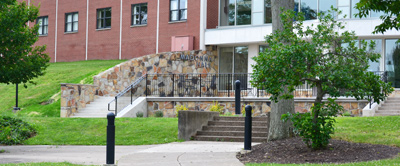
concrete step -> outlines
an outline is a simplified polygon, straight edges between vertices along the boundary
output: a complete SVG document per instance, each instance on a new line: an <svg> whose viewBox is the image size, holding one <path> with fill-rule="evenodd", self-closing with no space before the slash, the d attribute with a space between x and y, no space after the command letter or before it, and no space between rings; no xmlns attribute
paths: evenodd
<svg viewBox="0 0 400 166"><path fill-rule="evenodd" d="M198 131L197 134L197 136L243 136L244 138L244 131ZM268 136L268 132L252 132L252 137L266 137Z"/></svg>
<svg viewBox="0 0 400 166"><path fill-rule="evenodd" d="M208 124L210 126L242 126L242 128L245 124L245 122L243 121L209 121ZM252 121L252 126L266 126L268 125L266 121L265 122L263 121Z"/></svg>
<svg viewBox="0 0 400 166"><path fill-rule="evenodd" d="M376 113L399 113L400 115L400 110L377 110Z"/></svg>
<svg viewBox="0 0 400 166"><path fill-rule="evenodd" d="M386 102L381 105L382 106L400 106L400 103L388 103Z"/></svg>
<svg viewBox="0 0 400 166"><path fill-rule="evenodd" d="M387 100L386 99L385 104L387 103L390 104L388 103L393 104L400 104L400 99L399 101L397 100Z"/></svg>
<svg viewBox="0 0 400 166"><path fill-rule="evenodd" d="M231 142L244 142L244 137L238 136L240 137L230 136L196 136L195 135L194 140L203 141L214 141ZM267 141L267 137L252 137L252 142L265 142Z"/></svg>
<svg viewBox="0 0 400 166"><path fill-rule="evenodd" d="M400 101L400 97L388 97L386 101Z"/></svg>
<svg viewBox="0 0 400 166"><path fill-rule="evenodd" d="M400 110L400 106L388 106L384 105L384 106L378 108L378 110Z"/></svg>
<svg viewBox="0 0 400 166"><path fill-rule="evenodd" d="M244 132L244 126L203 126L202 131L240 131ZM268 132L268 127L264 127L252 126L252 131L255 132Z"/></svg>
<svg viewBox="0 0 400 166"><path fill-rule="evenodd" d="M214 120L217 121L245 121L245 117L227 117L221 116L218 116L214 117ZM268 121L268 117L252 117L252 121Z"/></svg>

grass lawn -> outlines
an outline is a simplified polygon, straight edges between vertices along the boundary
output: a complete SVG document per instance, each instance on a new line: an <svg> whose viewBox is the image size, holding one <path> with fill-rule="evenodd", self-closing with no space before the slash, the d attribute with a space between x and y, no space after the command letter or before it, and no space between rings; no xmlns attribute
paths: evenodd
<svg viewBox="0 0 400 166"><path fill-rule="evenodd" d="M23 85L19 85L19 106L21 110L18 116L43 117L60 117L60 101L55 102L47 105L41 105L42 102L46 102L54 95L58 98L60 98L60 83L86 83L93 84L93 76L126 60L93 60L91 61L65 62L50 63L45 75L32 80L38 84L35 85L31 84L27 84L28 88L24 88ZM3 97L0 97L0 115L12 115L12 109L15 105L15 85L0 84L0 93Z"/></svg>
<svg viewBox="0 0 400 166"><path fill-rule="evenodd" d="M40 163L25 163L9 164L0 164L0 166L83 166L85 165L73 164L65 162L61 163L52 163L46 162L42 162Z"/></svg>
<svg viewBox="0 0 400 166"><path fill-rule="evenodd" d="M24 142L25 145L106 145L106 134L107 118L72 118L34 117L32 118L25 118L25 120L33 124L38 131L37 136L29 139ZM160 144L181 141L177 139L178 129L178 118L119 118L115 120L116 132L116 145L139 145Z"/></svg>
<svg viewBox="0 0 400 166"><path fill-rule="evenodd" d="M336 118L337 122L335 125L335 133L333 136L334 139L339 139L348 141L353 142L361 143L380 144L392 146L400 147L400 116L386 116L384 117L340 117ZM343 164L277 164L272 164L268 163L260 164L246 164L246 166L308 166L315 166L319 165L328 166L334 165L347 166L362 166L377 165L381 166L392 165L400 165L400 155L398 158L385 160L374 161Z"/></svg>

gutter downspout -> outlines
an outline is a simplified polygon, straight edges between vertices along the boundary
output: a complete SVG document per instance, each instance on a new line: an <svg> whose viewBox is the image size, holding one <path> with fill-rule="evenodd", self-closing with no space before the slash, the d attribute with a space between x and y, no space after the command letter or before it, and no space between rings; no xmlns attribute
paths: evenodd
<svg viewBox="0 0 400 166"><path fill-rule="evenodd" d="M160 7L159 3L160 5L160 0L157 0L157 22L156 37L156 53L158 53L159 47L159 18L160 16L159 15Z"/></svg>
<svg viewBox="0 0 400 166"><path fill-rule="evenodd" d="M55 26L55 62L57 62L57 31L58 27L57 29L58 17L58 0L56 0L56 11Z"/></svg>
<svg viewBox="0 0 400 166"><path fill-rule="evenodd" d="M87 0L87 4L86 19L86 40L85 55L85 60L88 60L88 26L89 10L89 0Z"/></svg>
<svg viewBox="0 0 400 166"><path fill-rule="evenodd" d="M199 49L201 50L205 50L205 32L207 21L206 23L207 15L207 1L205 0L201 0L200 3L200 30Z"/></svg>
<svg viewBox="0 0 400 166"><path fill-rule="evenodd" d="M121 49L122 35L122 6L123 0L121 0L120 3L120 27L119 42L119 60L121 60Z"/></svg>

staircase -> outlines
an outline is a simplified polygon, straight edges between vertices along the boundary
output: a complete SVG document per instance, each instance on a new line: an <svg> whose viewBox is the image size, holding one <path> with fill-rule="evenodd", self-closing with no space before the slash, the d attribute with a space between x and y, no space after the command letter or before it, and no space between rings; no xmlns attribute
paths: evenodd
<svg viewBox="0 0 400 166"><path fill-rule="evenodd" d="M388 97L386 101L378 109L375 113L375 116L393 116L400 115L400 97Z"/></svg>
<svg viewBox="0 0 400 166"><path fill-rule="evenodd" d="M79 109L77 113L73 113L75 114L70 117L81 118L106 118L108 113L109 113L108 108L108 104L112 99L113 101L114 97L110 97L96 96L95 100L89 104L87 104L85 108Z"/></svg>
<svg viewBox="0 0 400 166"><path fill-rule="evenodd" d="M244 142L244 135L245 117L221 117L217 116L219 117L214 117L214 121L209 121L207 126L203 126L202 131L197 132L196 136L194 136L194 140L205 141L215 141L238 142ZM269 117L252 117L252 142L266 142L268 134Z"/></svg>

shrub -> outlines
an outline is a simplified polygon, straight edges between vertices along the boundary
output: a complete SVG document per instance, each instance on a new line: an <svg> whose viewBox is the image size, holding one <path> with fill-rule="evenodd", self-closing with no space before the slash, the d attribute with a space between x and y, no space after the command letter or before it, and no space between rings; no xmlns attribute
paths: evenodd
<svg viewBox="0 0 400 166"><path fill-rule="evenodd" d="M184 110L188 110L188 109L186 106L182 105L178 105L175 107L176 111L176 117L178 117L178 115L179 111Z"/></svg>
<svg viewBox="0 0 400 166"><path fill-rule="evenodd" d="M12 117L0 116L0 144L13 145L18 144L22 144L23 141L29 138L34 136L36 134L36 130L30 125L26 122L23 121L19 119L13 118Z"/></svg>
<svg viewBox="0 0 400 166"><path fill-rule="evenodd" d="M155 117L163 117L164 115L162 111L156 111L155 113Z"/></svg>
<svg viewBox="0 0 400 166"><path fill-rule="evenodd" d="M211 106L210 111L215 112L219 112L219 114L223 114L223 109L222 111L223 106L219 105L217 100L216 102L214 101L213 100L213 105Z"/></svg>
<svg viewBox="0 0 400 166"><path fill-rule="evenodd" d="M315 104L315 105L311 107L311 112L291 114L289 113L282 115L283 121L290 120L292 121L295 129L296 134L298 134L302 137L305 144L309 147L316 149L322 149L326 148L329 143L329 140L334 132L334 128L335 118L339 112L343 110L343 107L336 103L334 99L328 98L328 102L324 102L319 104ZM315 122L313 120L315 109L320 111L317 118Z"/></svg>
<svg viewBox="0 0 400 166"><path fill-rule="evenodd" d="M145 114L141 111L140 111L136 113L136 117L143 117L144 115Z"/></svg>

